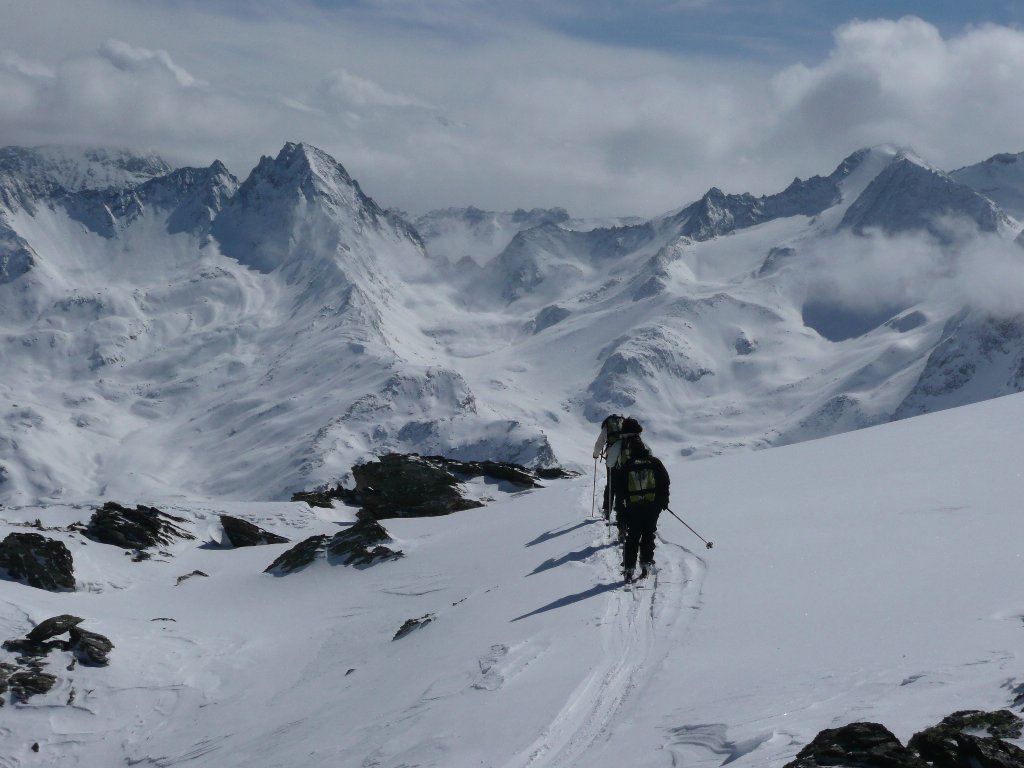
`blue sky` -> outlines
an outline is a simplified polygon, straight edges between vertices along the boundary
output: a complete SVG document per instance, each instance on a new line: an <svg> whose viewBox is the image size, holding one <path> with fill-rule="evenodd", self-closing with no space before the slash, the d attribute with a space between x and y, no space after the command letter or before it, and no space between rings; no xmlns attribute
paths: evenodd
<svg viewBox="0 0 1024 768"><path fill-rule="evenodd" d="M729 192L771 193L797 177L828 173L852 150L884 142L910 146L940 167L954 169L997 153L1024 151L1024 0L961 2L813 2L809 0L588 0L245 0L0 0L0 144L114 144L157 150L176 163L207 164L217 157L243 177L263 154L274 154L287 141L309 141L336 156L380 202L416 212L458 204L497 209L560 205L579 215L653 215L683 205L715 185Z"/></svg>
<svg viewBox="0 0 1024 768"><path fill-rule="evenodd" d="M568 34L617 45L628 45L674 52L685 51L729 57L750 58L784 62L794 59L823 57L831 47L831 30L852 19L897 18L912 14L928 21L947 34L957 33L968 25L985 23L1024 24L1024 0L975 0L971 2L878 0L854 2L839 2L824 0L700 0L693 2L596 3L605 11L560 20L554 17L547 21ZM642 13L632 12L638 4L644 9Z"/></svg>
<svg viewBox="0 0 1024 768"><path fill-rule="evenodd" d="M369 0L317 0L318 7L393 24L405 24L431 30L438 35L451 34L450 13L473 13L537 24L574 38L616 46L625 46L681 54L698 54L779 62L828 55L832 30L853 19L896 18L914 15L931 23L945 34L955 34L970 25L990 24L1024 25L1024 0L974 0L968 2L945 0L861 0L841 3L834 0L642 0L509 0L499 3L458 2L410 3ZM439 14L433 19L414 5L433 5ZM232 3L237 13L252 12L252 3ZM441 14L442 5L450 12Z"/></svg>

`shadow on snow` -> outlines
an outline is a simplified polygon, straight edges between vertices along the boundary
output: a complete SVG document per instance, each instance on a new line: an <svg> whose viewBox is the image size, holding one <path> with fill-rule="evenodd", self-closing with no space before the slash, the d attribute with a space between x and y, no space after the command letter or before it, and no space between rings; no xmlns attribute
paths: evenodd
<svg viewBox="0 0 1024 768"><path fill-rule="evenodd" d="M530 573L526 576L531 576L553 568L555 568L570 562L581 562L586 560L598 552L602 550L616 545L612 543L605 543L596 546L592 545L580 550L568 553L558 558L549 559L540 564Z"/></svg>
<svg viewBox="0 0 1024 768"><path fill-rule="evenodd" d="M622 587L623 583L621 580L613 583L603 584L599 584L585 591L564 597L552 602L533 611L522 615L510 620L511 623L552 610L559 609L584 600L618 589Z"/></svg>
<svg viewBox="0 0 1024 768"><path fill-rule="evenodd" d="M591 524L597 522L599 518L591 518L578 523L569 527L558 530L548 531L542 534L533 540L525 544L526 547L531 547L536 545L561 536Z"/></svg>

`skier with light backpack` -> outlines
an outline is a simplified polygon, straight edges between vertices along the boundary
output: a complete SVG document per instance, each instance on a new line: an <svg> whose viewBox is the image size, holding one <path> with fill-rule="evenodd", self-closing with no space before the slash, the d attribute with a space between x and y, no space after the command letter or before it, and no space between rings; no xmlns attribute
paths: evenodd
<svg viewBox="0 0 1024 768"><path fill-rule="evenodd" d="M623 580L627 585L633 581L638 555L640 563L639 579L645 577L653 570L655 542L658 519L661 511L668 508L670 479L662 462L651 454L650 450L637 434L624 439L621 447L620 468L614 477L613 497L619 502L617 519L625 526L625 540L623 550Z"/></svg>
<svg viewBox="0 0 1024 768"><path fill-rule="evenodd" d="M638 437L643 429L640 423L634 418L612 413L601 423L601 431L595 444L593 454L594 459L604 458L606 466L606 483L603 495L603 516L609 523L613 508L618 513L622 505L622 498L614 492L620 485L622 465L625 456L623 452L624 443L633 436ZM625 539L625 526L617 514L616 521L619 531L620 541Z"/></svg>

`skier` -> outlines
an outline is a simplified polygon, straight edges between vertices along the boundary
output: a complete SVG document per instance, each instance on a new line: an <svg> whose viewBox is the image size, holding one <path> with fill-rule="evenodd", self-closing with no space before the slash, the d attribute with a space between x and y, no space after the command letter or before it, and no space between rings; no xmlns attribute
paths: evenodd
<svg viewBox="0 0 1024 768"><path fill-rule="evenodd" d="M623 442L631 436L638 436L642 431L642 426L635 418L612 414L602 422L600 433L594 447L593 459L604 457L607 470L606 483L603 495L603 513L605 520L609 520L613 508L618 512L621 508L621 498L616 498L613 489L618 486L622 463L625 458L622 451ZM620 541L625 537L625 528L618 515L616 520L619 530Z"/></svg>
<svg viewBox="0 0 1024 768"><path fill-rule="evenodd" d="M640 578L646 577L653 568L656 530L660 512L668 507L670 479L662 462L652 455L649 449L638 436L631 436L623 447L626 457L616 477L618 487L613 491L622 501L622 509L617 518L625 523L626 533L623 551L623 579L627 584L632 582L638 554L640 559Z"/></svg>

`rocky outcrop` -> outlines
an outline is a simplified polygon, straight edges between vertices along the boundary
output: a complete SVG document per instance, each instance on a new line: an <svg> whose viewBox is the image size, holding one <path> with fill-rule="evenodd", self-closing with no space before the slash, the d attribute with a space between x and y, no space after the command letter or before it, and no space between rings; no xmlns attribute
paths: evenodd
<svg viewBox="0 0 1024 768"><path fill-rule="evenodd" d="M943 719L941 723L912 737L908 746L935 768L1019 768L1024 765L1024 750L1003 740L1020 738L1024 721L1009 710L986 712L973 710L957 712Z"/></svg>
<svg viewBox="0 0 1024 768"><path fill-rule="evenodd" d="M422 617L405 621L391 640L394 641L400 639L408 635L414 631L422 628L431 623L436 617L432 614L427 614Z"/></svg>
<svg viewBox="0 0 1024 768"><path fill-rule="evenodd" d="M15 664L0 663L0 694L9 691L14 701L24 702L32 696L47 693L57 683L57 677L45 671L46 657L53 651L70 652L77 663L87 666L99 667L109 665L108 656L114 647L113 643L103 635L79 628L82 618L68 614L63 614L42 621L22 638L9 639L2 644L3 649L18 654ZM69 638L59 639L66 632ZM5 701L0 697L0 706Z"/></svg>
<svg viewBox="0 0 1024 768"><path fill-rule="evenodd" d="M44 671L35 665L25 668L18 668L4 677L4 671L0 668L0 692L9 691L13 701L26 702L31 696L44 694L50 691L57 682L57 677ZM3 665L5 669L10 669L10 665ZM4 699L0 699L1 705Z"/></svg>
<svg viewBox="0 0 1024 768"><path fill-rule="evenodd" d="M289 539L267 531L254 524L236 517L222 514L220 520L229 545L236 548L272 544L288 543Z"/></svg>
<svg viewBox="0 0 1024 768"><path fill-rule="evenodd" d="M0 544L0 577L40 589L56 592L75 590L73 557L64 542L51 539L35 533L11 533Z"/></svg>
<svg viewBox="0 0 1024 768"><path fill-rule="evenodd" d="M334 500L361 507L360 516L369 519L384 519L398 517L438 516L482 506L480 502L464 498L459 489L459 483L478 477L508 483L520 490L541 487L538 481L542 472L535 473L518 464L492 461L464 462L437 456L421 456L414 454L386 454L378 460L354 466L355 489L350 490L338 485L333 489L298 493L293 496L293 501L304 501L313 506L332 506ZM545 478L566 477L572 474L558 468L543 470Z"/></svg>
<svg viewBox="0 0 1024 768"><path fill-rule="evenodd" d="M326 546L329 536L324 534L307 538L275 559L271 565L266 568L264 572L279 576L299 571L312 563L326 552Z"/></svg>
<svg viewBox="0 0 1024 768"><path fill-rule="evenodd" d="M163 512L156 508L140 505L134 509L130 509L113 502L107 502L93 514L84 532L85 536L91 540L120 547L127 550L144 550L159 546L167 546L180 539L193 540L194 536L178 525L187 520Z"/></svg>
<svg viewBox="0 0 1024 768"><path fill-rule="evenodd" d="M112 642L103 635L85 630L75 625L69 632L70 640L70 650L81 665L88 666L107 666L109 662L108 656L114 646Z"/></svg>
<svg viewBox="0 0 1024 768"><path fill-rule="evenodd" d="M354 466L352 471L356 482L355 493L363 515L371 519L382 519L394 517L415 517L444 515L482 506L481 502L464 499L459 489L459 479L449 470L445 460L402 454L387 454L378 461Z"/></svg>
<svg viewBox="0 0 1024 768"><path fill-rule="evenodd" d="M178 586L184 582L194 577L208 577L208 574L200 570L195 570L190 573L178 577L176 580L175 586Z"/></svg>
<svg viewBox="0 0 1024 768"><path fill-rule="evenodd" d="M26 635L27 639L34 642L42 642L70 631L74 627L81 623L84 619L68 614L63 614L43 621L39 624Z"/></svg>
<svg viewBox="0 0 1024 768"><path fill-rule="evenodd" d="M823 730L799 752L794 760L783 768L824 768L828 766L846 766L850 768L928 768L926 763L905 746L883 725L875 723L853 723L837 728Z"/></svg>
<svg viewBox="0 0 1024 768"><path fill-rule="evenodd" d="M391 549L385 545L393 541L385 529L376 521L362 520L345 531L335 535L327 544L328 562L356 566L368 566L382 560L402 558L403 553Z"/></svg>
<svg viewBox="0 0 1024 768"><path fill-rule="evenodd" d="M823 768L827 766L847 766L851 768L994 768L1024 768L1024 751L1003 739L1020 739L1024 721L1009 710L986 712L973 710L954 713L935 726L913 736L905 748L883 725L875 723L854 723L837 728L823 730L783 768Z"/></svg>
<svg viewBox="0 0 1024 768"><path fill-rule="evenodd" d="M363 519L342 532L330 537L325 534L308 538L279 556L264 572L281 576L301 570L319 559L324 559L332 565L349 565L357 567L367 567L386 560L396 559L404 556L402 552L393 550L385 545L393 541L385 529L378 522Z"/></svg>

